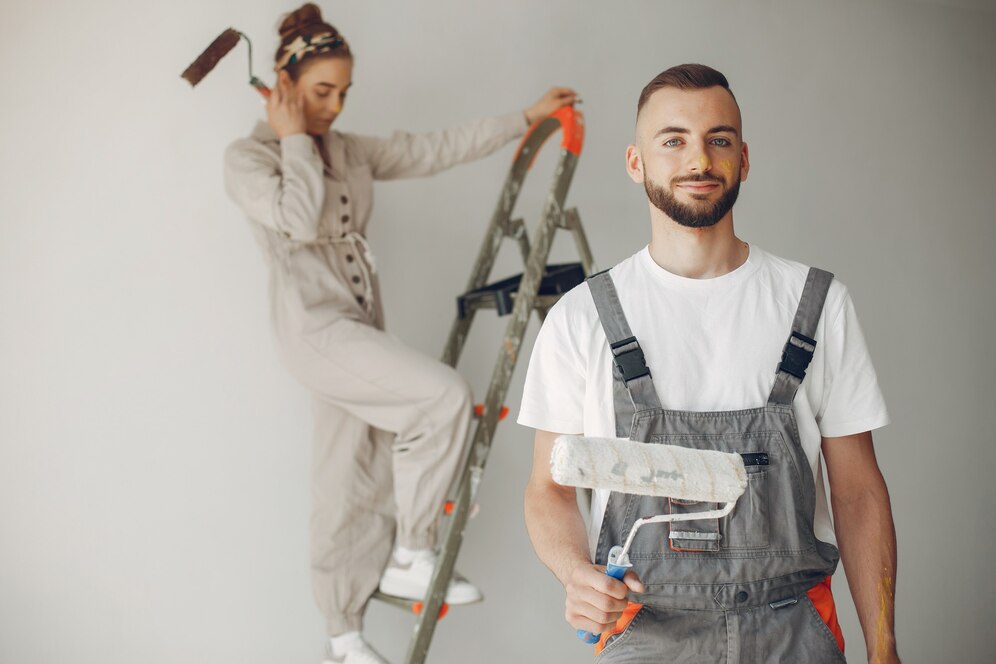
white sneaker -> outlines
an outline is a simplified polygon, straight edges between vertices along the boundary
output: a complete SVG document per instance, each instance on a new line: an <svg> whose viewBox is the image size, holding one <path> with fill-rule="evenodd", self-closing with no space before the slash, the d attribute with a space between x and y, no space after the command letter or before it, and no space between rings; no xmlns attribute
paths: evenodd
<svg viewBox="0 0 996 664"><path fill-rule="evenodd" d="M330 658L326 660L324 664L389 664L386 660L364 642L363 644L351 650L341 659Z"/></svg>
<svg viewBox="0 0 996 664"><path fill-rule="evenodd" d="M401 563L393 556L382 576L379 587L380 591L386 594L413 600L421 600L425 598L438 555L430 551L418 552L409 564L405 565ZM447 604L459 605L477 602L483 599L481 591L455 571L444 600Z"/></svg>

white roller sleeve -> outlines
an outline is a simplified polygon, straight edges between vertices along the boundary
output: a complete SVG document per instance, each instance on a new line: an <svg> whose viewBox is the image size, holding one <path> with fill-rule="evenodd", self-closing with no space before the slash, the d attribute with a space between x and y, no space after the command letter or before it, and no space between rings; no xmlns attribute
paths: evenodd
<svg viewBox="0 0 996 664"><path fill-rule="evenodd" d="M722 503L736 501L746 489L747 480L742 458L739 454L686 448L677 446L636 442L625 439L566 436L556 438L551 457L551 471L554 480L561 485L653 496L665 496L679 499Z"/></svg>

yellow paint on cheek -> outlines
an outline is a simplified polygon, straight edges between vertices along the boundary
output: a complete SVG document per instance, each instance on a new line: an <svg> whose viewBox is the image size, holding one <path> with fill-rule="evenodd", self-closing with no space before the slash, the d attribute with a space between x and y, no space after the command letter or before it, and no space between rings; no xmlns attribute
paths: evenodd
<svg viewBox="0 0 996 664"><path fill-rule="evenodd" d="M730 160L722 160L719 165L721 170L728 178L732 177L734 170L734 163Z"/></svg>
<svg viewBox="0 0 996 664"><path fill-rule="evenodd" d="M877 630L876 662L883 662L889 653L885 638L888 621L889 611L894 601L894 596L892 590L892 578L887 575L880 580L879 587L880 609Z"/></svg>

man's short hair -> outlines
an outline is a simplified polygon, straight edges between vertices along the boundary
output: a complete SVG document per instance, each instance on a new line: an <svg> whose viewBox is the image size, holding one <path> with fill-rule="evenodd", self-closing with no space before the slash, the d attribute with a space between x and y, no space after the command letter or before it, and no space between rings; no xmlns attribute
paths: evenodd
<svg viewBox="0 0 996 664"><path fill-rule="evenodd" d="M637 115L653 93L664 87L673 87L683 90L703 89L718 86L727 90L733 98L727 79L724 74L710 67L700 64L684 64L672 67L660 73L643 88L638 102Z"/></svg>

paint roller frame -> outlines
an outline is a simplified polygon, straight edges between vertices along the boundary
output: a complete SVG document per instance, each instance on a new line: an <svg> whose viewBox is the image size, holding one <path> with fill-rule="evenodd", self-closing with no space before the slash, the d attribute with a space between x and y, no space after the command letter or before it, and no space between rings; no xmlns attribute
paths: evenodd
<svg viewBox="0 0 996 664"><path fill-rule="evenodd" d="M551 451L551 476L558 484L579 488L615 490L642 495L723 503L718 509L697 512L662 514L640 518L635 521L623 546L615 545L610 550L605 572L609 576L621 581L632 565L627 554L637 532L643 525L720 518L731 512L747 488L747 475L741 454L637 442L626 439L563 435L557 438ZM618 475L615 480L597 480L600 471L599 462L616 461L609 473ZM589 644L597 643L601 635L577 629L578 638ZM662 470L658 465L664 465L671 470Z"/></svg>
<svg viewBox="0 0 996 664"><path fill-rule="evenodd" d="M248 64L249 82L265 99L270 96L271 90L265 83L254 75L252 67L252 44L250 38L244 33L233 28L229 28L224 31L207 47L180 76L186 80L194 87L217 66L220 60L233 50L240 40L245 40L248 48Z"/></svg>
<svg viewBox="0 0 996 664"><path fill-rule="evenodd" d="M558 484L589 489L606 489L626 493L686 500L723 503L718 509L684 513L661 514L636 519L623 547L616 547L618 564L628 564L628 552L636 534L642 526L654 523L665 523L722 518L731 512L747 488L747 477L742 456L738 454L668 445L642 443L625 439L562 435L557 438L551 451L551 476ZM614 461L611 473L617 478L595 479L603 469L595 466L608 460Z"/></svg>

